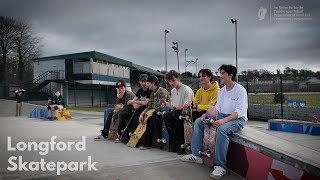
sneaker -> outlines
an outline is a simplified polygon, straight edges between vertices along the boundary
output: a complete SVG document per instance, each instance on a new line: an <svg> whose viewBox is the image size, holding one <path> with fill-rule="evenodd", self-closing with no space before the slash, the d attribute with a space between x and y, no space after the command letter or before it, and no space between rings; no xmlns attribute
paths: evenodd
<svg viewBox="0 0 320 180"><path fill-rule="evenodd" d="M183 161L188 162L192 162L200 164L204 163L203 162L203 160L199 157L196 156L192 154L188 155L184 155L181 159Z"/></svg>
<svg viewBox="0 0 320 180"><path fill-rule="evenodd" d="M99 135L99 136L94 138L95 141L104 141L108 140L108 137L107 136Z"/></svg>
<svg viewBox="0 0 320 180"><path fill-rule="evenodd" d="M121 139L119 138L117 138L113 141L116 143L122 142L121 141Z"/></svg>
<svg viewBox="0 0 320 180"><path fill-rule="evenodd" d="M141 150L145 150L150 149L150 147L142 146L140 146L139 149Z"/></svg>
<svg viewBox="0 0 320 180"><path fill-rule="evenodd" d="M54 117L53 120L58 120L58 118L56 117Z"/></svg>
<svg viewBox="0 0 320 180"><path fill-rule="evenodd" d="M47 117L47 120L51 120L53 118L51 117Z"/></svg>
<svg viewBox="0 0 320 180"><path fill-rule="evenodd" d="M214 170L210 175L211 178L215 179L220 178L224 175L225 175L226 171L226 169L225 169L220 166L214 166Z"/></svg>

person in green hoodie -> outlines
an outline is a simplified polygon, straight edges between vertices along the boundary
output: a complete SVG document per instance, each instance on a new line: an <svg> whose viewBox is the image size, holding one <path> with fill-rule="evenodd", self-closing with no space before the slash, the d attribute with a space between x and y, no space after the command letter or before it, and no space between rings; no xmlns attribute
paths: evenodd
<svg viewBox="0 0 320 180"><path fill-rule="evenodd" d="M188 104L188 106L193 108L193 114L192 112L193 119L197 119L198 118L203 114L211 107L215 105L217 100L218 95L218 91L220 90L219 84L217 81L213 81L213 75L211 70L209 69L201 69L198 74L199 80L201 84L201 88L197 90L197 91L194 98L192 103Z"/></svg>

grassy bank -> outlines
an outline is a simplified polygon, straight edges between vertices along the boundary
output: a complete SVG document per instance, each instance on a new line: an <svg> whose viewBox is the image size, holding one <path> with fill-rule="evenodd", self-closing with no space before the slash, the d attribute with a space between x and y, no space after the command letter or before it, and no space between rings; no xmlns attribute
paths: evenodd
<svg viewBox="0 0 320 180"><path fill-rule="evenodd" d="M294 94L296 93L285 93L284 95L285 101L284 105L286 105L288 104L288 100L302 100L306 101L307 107L320 107L320 93L313 93L307 94L309 93L304 94L300 93ZM257 94L249 94L248 98L249 102L249 104L276 104L273 102L274 94L268 93L259 93Z"/></svg>

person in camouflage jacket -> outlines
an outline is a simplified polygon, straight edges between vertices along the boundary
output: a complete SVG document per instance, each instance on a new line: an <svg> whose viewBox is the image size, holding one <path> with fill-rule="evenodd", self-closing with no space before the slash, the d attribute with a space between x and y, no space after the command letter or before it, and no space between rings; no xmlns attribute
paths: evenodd
<svg viewBox="0 0 320 180"><path fill-rule="evenodd" d="M147 128L143 138L143 146L140 147L141 150L148 149L149 149L152 143L152 137L155 136L160 137L161 128L159 116L158 117L157 112L164 106L166 102L170 101L170 97L169 93L166 89L159 86L159 81L157 77L153 75L152 75L147 78L147 85L152 92L150 98L150 100L147 107L141 114L138 121L142 122L147 123ZM152 115L148 119L144 119L143 117L147 111L152 109L156 109L155 110Z"/></svg>

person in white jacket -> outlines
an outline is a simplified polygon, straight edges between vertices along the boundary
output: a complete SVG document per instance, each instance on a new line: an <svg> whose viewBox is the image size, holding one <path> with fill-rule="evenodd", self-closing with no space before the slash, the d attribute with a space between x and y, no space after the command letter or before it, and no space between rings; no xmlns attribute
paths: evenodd
<svg viewBox="0 0 320 180"><path fill-rule="evenodd" d="M223 176L226 172L226 166L227 162L226 158L228 150L229 140L229 136L234 133L242 129L247 121L247 113L248 105L247 94L246 90L243 86L239 84L234 81L237 73L237 69L232 65L222 65L219 69L221 83L225 85L224 87L219 90L218 94L217 103L215 107L219 113L217 122L216 120L213 125L216 129L216 136L214 165L214 169L210 176L212 178L219 178ZM193 162L198 163L202 163L202 159L198 156L197 152L202 149L203 144L204 126L203 117L196 120L194 126L194 130L192 142L192 154L181 157L183 161Z"/></svg>

